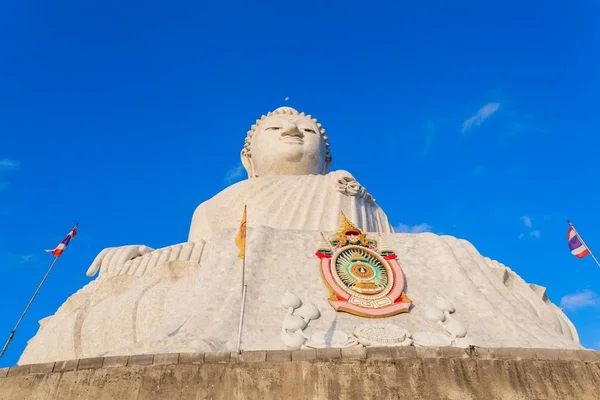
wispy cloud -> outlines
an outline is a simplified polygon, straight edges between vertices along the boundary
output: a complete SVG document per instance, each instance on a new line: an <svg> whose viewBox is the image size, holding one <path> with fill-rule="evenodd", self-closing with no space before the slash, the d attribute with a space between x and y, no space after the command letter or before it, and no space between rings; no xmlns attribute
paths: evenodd
<svg viewBox="0 0 600 400"><path fill-rule="evenodd" d="M32 254L28 254L24 255L21 255L19 259L20 259L21 263L25 264L28 263L36 261L36 256Z"/></svg>
<svg viewBox="0 0 600 400"><path fill-rule="evenodd" d="M424 223L423 223L416 225L412 226L404 224L399 224L398 226L394 227L394 231L400 233L414 233L431 232L433 228L433 227L428 224Z"/></svg>
<svg viewBox="0 0 600 400"><path fill-rule="evenodd" d="M432 120L428 120L426 121L425 136L425 144L424 148L423 155L427 155L431 150L433 144L435 133L435 124Z"/></svg>
<svg viewBox="0 0 600 400"><path fill-rule="evenodd" d="M0 159L0 170L4 170L17 169L20 167L20 162L16 160L4 159Z"/></svg>
<svg viewBox="0 0 600 400"><path fill-rule="evenodd" d="M240 181L246 172L242 165L240 163L239 165L233 168L229 169L224 178L224 183L228 185L230 185L238 181Z"/></svg>
<svg viewBox="0 0 600 400"><path fill-rule="evenodd" d="M543 215L543 219L545 220L558 221L563 221L563 222L567 220L567 217L561 213L553 212L555 213L551 213Z"/></svg>
<svg viewBox="0 0 600 400"><path fill-rule="evenodd" d="M530 231L527 233L520 233L519 235L519 239L522 239L526 237L524 236L529 236L538 239L541 237L541 231L536 229L534 231L533 226L533 225L531 217L526 215L521 217L521 221L522 219L524 226Z"/></svg>
<svg viewBox="0 0 600 400"><path fill-rule="evenodd" d="M561 307L565 310L574 311L580 308L592 306L597 306L600 302L600 300L595 292L591 290L583 290L585 291L578 292L574 294L570 294L566 295L561 298Z"/></svg>
<svg viewBox="0 0 600 400"><path fill-rule="evenodd" d="M291 98L288 96L287 95L284 99L285 102L286 100L286 102Z"/></svg>
<svg viewBox="0 0 600 400"><path fill-rule="evenodd" d="M38 258L33 254L19 254L11 252L0 252L0 267L15 267L25 265L34 265L38 263Z"/></svg>
<svg viewBox="0 0 600 400"><path fill-rule="evenodd" d="M461 132L465 133L469 130L480 125L498 111L501 103L488 103L482 107L473 115L463 122Z"/></svg>

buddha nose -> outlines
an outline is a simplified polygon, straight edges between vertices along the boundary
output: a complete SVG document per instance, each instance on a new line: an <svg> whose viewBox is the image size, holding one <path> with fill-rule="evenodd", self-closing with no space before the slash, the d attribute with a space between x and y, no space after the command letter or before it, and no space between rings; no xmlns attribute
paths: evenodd
<svg viewBox="0 0 600 400"><path fill-rule="evenodd" d="M281 136L288 136L295 137L304 138L304 133L294 124L290 122L284 125L281 134Z"/></svg>

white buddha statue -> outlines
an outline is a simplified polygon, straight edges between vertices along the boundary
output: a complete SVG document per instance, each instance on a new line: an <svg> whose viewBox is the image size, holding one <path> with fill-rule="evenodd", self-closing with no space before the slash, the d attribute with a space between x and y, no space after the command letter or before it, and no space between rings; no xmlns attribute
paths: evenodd
<svg viewBox="0 0 600 400"><path fill-rule="evenodd" d="M215 234L227 228L237 228L245 205L248 209L248 227L266 226L281 229L333 231L337 228L340 212L344 212L361 230L369 232L390 233L394 232L386 215L373 198L347 171L329 171L332 159L325 131L317 120L290 107L281 107L257 120L248 132L241 155L242 163L248 174L248 179L232 185L198 206L193 215L188 239L190 243L209 239ZM128 261L153 250L146 246L135 245L105 249L95 259L88 271L88 276L93 276L100 268L114 271Z"/></svg>
<svg viewBox="0 0 600 400"><path fill-rule="evenodd" d="M192 218L188 241L158 249L140 245L113 247L101 250L86 273L98 277L69 297L54 314L41 320L38 333L30 340L18 364L136 353L235 351L238 343L242 281L247 288L241 347L245 350L334 347L362 345L458 346L580 348L576 329L559 307L550 302L543 287L525 282L511 269L478 253L470 243L447 235L393 233L386 216L370 194L346 171L329 172L331 157L325 132L315 119L284 106L256 121L247 135L241 157L249 179L234 184L198 206ZM414 306L407 312L375 320L335 310L329 300L339 301L325 283L320 252L326 250L325 234L337 231L342 211L348 224L377 238L382 249L391 248L407 284L404 290ZM245 264L239 259L235 239L244 207L248 209L247 221L248 229Z"/></svg>

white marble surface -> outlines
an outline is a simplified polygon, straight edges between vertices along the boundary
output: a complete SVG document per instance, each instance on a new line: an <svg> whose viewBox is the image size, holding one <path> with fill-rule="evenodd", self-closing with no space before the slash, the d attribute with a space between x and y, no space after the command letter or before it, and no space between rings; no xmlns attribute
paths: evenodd
<svg viewBox="0 0 600 400"><path fill-rule="evenodd" d="M438 307L440 294L456 308L451 316L467 330L468 344L490 347L519 347L580 348L575 330L563 313L547 299L538 286L531 286L506 267L480 255L470 243L453 237L431 234L385 234L385 240L396 252L407 279L407 294L414 302L414 308L408 313L376 320L335 312L327 302L328 292L320 276L319 262L314 253L320 239L317 231L283 230L263 227L249 230L246 268L247 300L242 349L285 349L280 333L283 320L288 311L281 304L281 299L287 290L319 308L320 317L310 322L304 332L307 336L327 332L350 336L355 328L369 322L382 322L394 324L419 338L423 345L434 345L442 340L451 343L447 332L427 314L428 308ZM241 298L241 261L234 243L235 229L221 231L206 243L184 244L157 250L143 256L155 262L134 261L126 268L107 270L68 300L54 315L42 321L39 332L29 343L20 360L19 364L106 355L146 353L150 352L235 350ZM181 259L189 261L167 261Z"/></svg>

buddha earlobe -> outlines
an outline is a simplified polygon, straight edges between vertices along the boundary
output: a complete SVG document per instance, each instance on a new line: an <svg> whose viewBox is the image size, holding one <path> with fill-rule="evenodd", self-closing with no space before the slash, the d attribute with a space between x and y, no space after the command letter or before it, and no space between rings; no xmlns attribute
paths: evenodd
<svg viewBox="0 0 600 400"><path fill-rule="evenodd" d="M331 164L331 159L329 158L330 159L326 159L322 172L323 175L327 175L329 173Z"/></svg>
<svg viewBox="0 0 600 400"><path fill-rule="evenodd" d="M241 151L240 155L242 164L246 171L249 179L254 178L257 176L255 170L253 162L250 156L245 148Z"/></svg>

